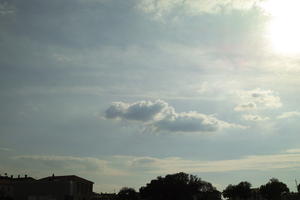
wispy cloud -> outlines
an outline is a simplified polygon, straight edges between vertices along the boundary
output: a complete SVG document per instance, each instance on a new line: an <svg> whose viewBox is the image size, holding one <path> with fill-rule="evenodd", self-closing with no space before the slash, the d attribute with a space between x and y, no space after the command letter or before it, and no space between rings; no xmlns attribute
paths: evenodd
<svg viewBox="0 0 300 200"><path fill-rule="evenodd" d="M183 171L190 173L222 172L253 170L258 170L260 171L276 169L287 169L300 167L300 149L288 149L282 153L266 155L258 155L246 156L238 159L224 160L213 160L215 161L185 159L180 157L171 157L161 158L146 156L134 156L122 155L110 156L103 160L97 158L91 157L56 156L54 155L22 155L13 157L13 160L21 161L23 164L34 166L38 166L39 170L61 169L62 173L69 169L69 172L77 174L93 174L97 176L120 176L129 175L135 173L162 174L173 173Z"/></svg>
<svg viewBox="0 0 300 200"><path fill-rule="evenodd" d="M177 13L177 15L181 13L188 15L199 15L205 13L216 13L220 11L226 10L239 9L248 9L253 7L259 1L257 0L241 1L243 0L222 0L224 1L216 0L191 0L187 1L179 0L140 0L137 4L136 8L142 11L153 15L154 19L161 19L167 16L173 15L173 11Z"/></svg>
<svg viewBox="0 0 300 200"><path fill-rule="evenodd" d="M212 115L208 115L204 114L194 111L177 113L174 108L167 103L161 100L157 100L155 101L142 101L131 103L118 102L114 102L105 112L105 117L108 119L120 119L130 121L137 121L142 122L147 127L156 131L184 132L213 132L225 128L245 128L243 126L226 122L218 119Z"/></svg>
<svg viewBox="0 0 300 200"><path fill-rule="evenodd" d="M109 161L96 158L92 157L80 157L68 156L46 155L19 155L12 158L14 160L20 161L22 165L32 167L33 169L37 168L41 170L47 170L45 169L54 170L59 170L80 173L87 173L102 174L113 176L118 176L127 174L124 171L115 169L109 166Z"/></svg>
<svg viewBox="0 0 300 200"><path fill-rule="evenodd" d="M285 112L278 116L277 117L278 119L282 119L295 117L299 117L300 116L300 112L296 111L292 111L290 112Z"/></svg>
<svg viewBox="0 0 300 200"><path fill-rule="evenodd" d="M300 153L300 148L298 149L289 149L284 152L288 153Z"/></svg>
<svg viewBox="0 0 300 200"><path fill-rule="evenodd" d="M0 147L0 151L2 151L9 152L14 150L10 148Z"/></svg>
<svg viewBox="0 0 300 200"><path fill-rule="evenodd" d="M243 115L242 118L247 121L254 121L256 122L261 121L265 121L270 119L269 117L265 117L258 115L246 114L248 115Z"/></svg>
<svg viewBox="0 0 300 200"><path fill-rule="evenodd" d="M278 169L284 169L286 170L300 167L300 149L288 149L281 153L265 155L255 155L247 156L235 159L223 160L210 160L188 159L180 157L167 157L163 158L159 157L143 156L118 155L112 156L106 156L101 159L94 157L62 156L56 155L20 155L12 157L11 160L17 164L18 168L13 167L15 171L21 171L26 173L35 174L41 177L53 172L57 174L73 174L93 178L90 180L98 180L96 185L100 192L101 191L100 184L110 189L114 187L105 184L113 184L103 181L104 177L114 178L119 179L120 176L130 176L134 178L145 176L151 177L160 174L176 173L177 172L184 171L188 173L220 173L255 170L256 171L262 171Z"/></svg>
<svg viewBox="0 0 300 200"><path fill-rule="evenodd" d="M259 170L284 169L295 168L300 166L300 158L299 149L297 150L291 150L287 151L288 153L268 155L264 155L248 156L238 159L228 160L206 161L194 160L189 160L178 157L161 158L149 157L137 157L123 156L123 159L127 159L127 165L133 169L138 170L136 169L143 170L149 173L160 173L158 174L172 173L180 171L185 171L191 173L218 172L240 171L243 170Z"/></svg>
<svg viewBox="0 0 300 200"><path fill-rule="evenodd" d="M256 104L253 102L250 102L246 103L242 103L238 105L233 109L236 111L249 111L256 110L257 108Z"/></svg>
<svg viewBox="0 0 300 200"><path fill-rule="evenodd" d="M257 89L241 91L238 92L238 96L239 98L242 102L235 107L234 110L237 111L249 111L259 109L273 109L280 108L282 105L280 97L273 91L271 90L265 90L258 88Z"/></svg>
<svg viewBox="0 0 300 200"><path fill-rule="evenodd" d="M16 12L16 8L12 5L7 2L0 2L0 16L10 15L15 13Z"/></svg>

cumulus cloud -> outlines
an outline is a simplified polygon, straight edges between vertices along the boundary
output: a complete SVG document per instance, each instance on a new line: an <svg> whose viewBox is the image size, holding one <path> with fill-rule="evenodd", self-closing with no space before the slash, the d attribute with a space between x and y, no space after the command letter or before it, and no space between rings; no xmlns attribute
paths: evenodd
<svg viewBox="0 0 300 200"><path fill-rule="evenodd" d="M275 92L271 90L263 90L259 88L257 88L257 89L245 91L239 91L238 94L239 97L242 102L235 107L234 110L237 111L248 111L260 109L273 109L281 107L282 105L281 101L279 96L275 94Z"/></svg>
<svg viewBox="0 0 300 200"><path fill-rule="evenodd" d="M107 118L113 119L115 118L131 120L142 121L147 121L152 120L160 116L163 116L171 112L173 108L169 106L166 102L159 100L157 100L153 102L149 101L141 101L130 104L122 102L114 102L105 112L106 119Z"/></svg>
<svg viewBox="0 0 300 200"><path fill-rule="evenodd" d="M277 117L278 119L282 119L295 117L299 117L300 116L300 112L296 111L291 111L293 112L285 112L278 116Z"/></svg>
<svg viewBox="0 0 300 200"><path fill-rule="evenodd" d="M243 115L242 118L247 121L253 121L255 122L268 120L270 119L267 117L263 117L258 115L246 114L248 115Z"/></svg>
<svg viewBox="0 0 300 200"><path fill-rule="evenodd" d="M196 112L191 112L187 113L176 113L171 117L165 118L157 121L152 124L159 130L164 130L174 132L211 132L216 131L223 128L236 127L238 127L238 125L228 123L224 121L222 121L212 116L207 115Z"/></svg>
<svg viewBox="0 0 300 200"><path fill-rule="evenodd" d="M251 8L256 5L259 0L250 0L246 1L240 0L191 0L187 1L179 0L139 0L137 4L137 8L142 11L153 15L155 19L159 19L166 16L171 15L173 12L180 13L180 12L189 15L199 15L205 13L215 13L225 9L247 9Z"/></svg>
<svg viewBox="0 0 300 200"><path fill-rule="evenodd" d="M187 112L177 113L174 108L167 103L161 100L154 101L142 101L136 102L131 104L122 102L114 102L105 112L105 117L108 119L121 119L131 121L138 121L142 122L149 127L157 131L184 132L211 132L216 131L223 128L231 128L235 127L242 128L242 126L230 123L220 120L215 117L210 115L206 115L198 112Z"/></svg>

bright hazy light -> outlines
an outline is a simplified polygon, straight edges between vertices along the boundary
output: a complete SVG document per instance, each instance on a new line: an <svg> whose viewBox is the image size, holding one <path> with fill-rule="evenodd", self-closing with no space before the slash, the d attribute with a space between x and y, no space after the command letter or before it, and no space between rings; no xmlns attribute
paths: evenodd
<svg viewBox="0 0 300 200"><path fill-rule="evenodd" d="M272 19L269 25L268 30L268 36L272 44L274 50L279 53L288 54L295 54L300 53L300 22L299 24L300 18L300 0L270 0L263 3L262 6L265 10L265 11L271 15Z"/></svg>

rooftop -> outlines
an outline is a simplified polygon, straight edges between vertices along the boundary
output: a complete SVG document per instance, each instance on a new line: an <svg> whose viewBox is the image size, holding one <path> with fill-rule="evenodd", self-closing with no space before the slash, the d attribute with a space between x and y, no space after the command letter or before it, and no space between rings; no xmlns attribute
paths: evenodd
<svg viewBox="0 0 300 200"><path fill-rule="evenodd" d="M38 181L54 181L65 180L70 181L68 180L81 181L88 182L93 184L93 182L83 178L79 177L75 175L71 175L59 176L55 176L53 175L51 176L39 179Z"/></svg>

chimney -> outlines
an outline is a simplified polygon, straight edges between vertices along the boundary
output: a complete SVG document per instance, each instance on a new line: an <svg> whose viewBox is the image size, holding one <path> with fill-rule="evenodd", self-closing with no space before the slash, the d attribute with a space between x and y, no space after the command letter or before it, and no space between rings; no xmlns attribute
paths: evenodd
<svg viewBox="0 0 300 200"><path fill-rule="evenodd" d="M13 179L13 175L11 175L11 179Z"/></svg>
<svg viewBox="0 0 300 200"><path fill-rule="evenodd" d="M18 175L18 180L20 177L20 175Z"/></svg>
<svg viewBox="0 0 300 200"><path fill-rule="evenodd" d="M25 178L27 178L27 174L25 174Z"/></svg>

